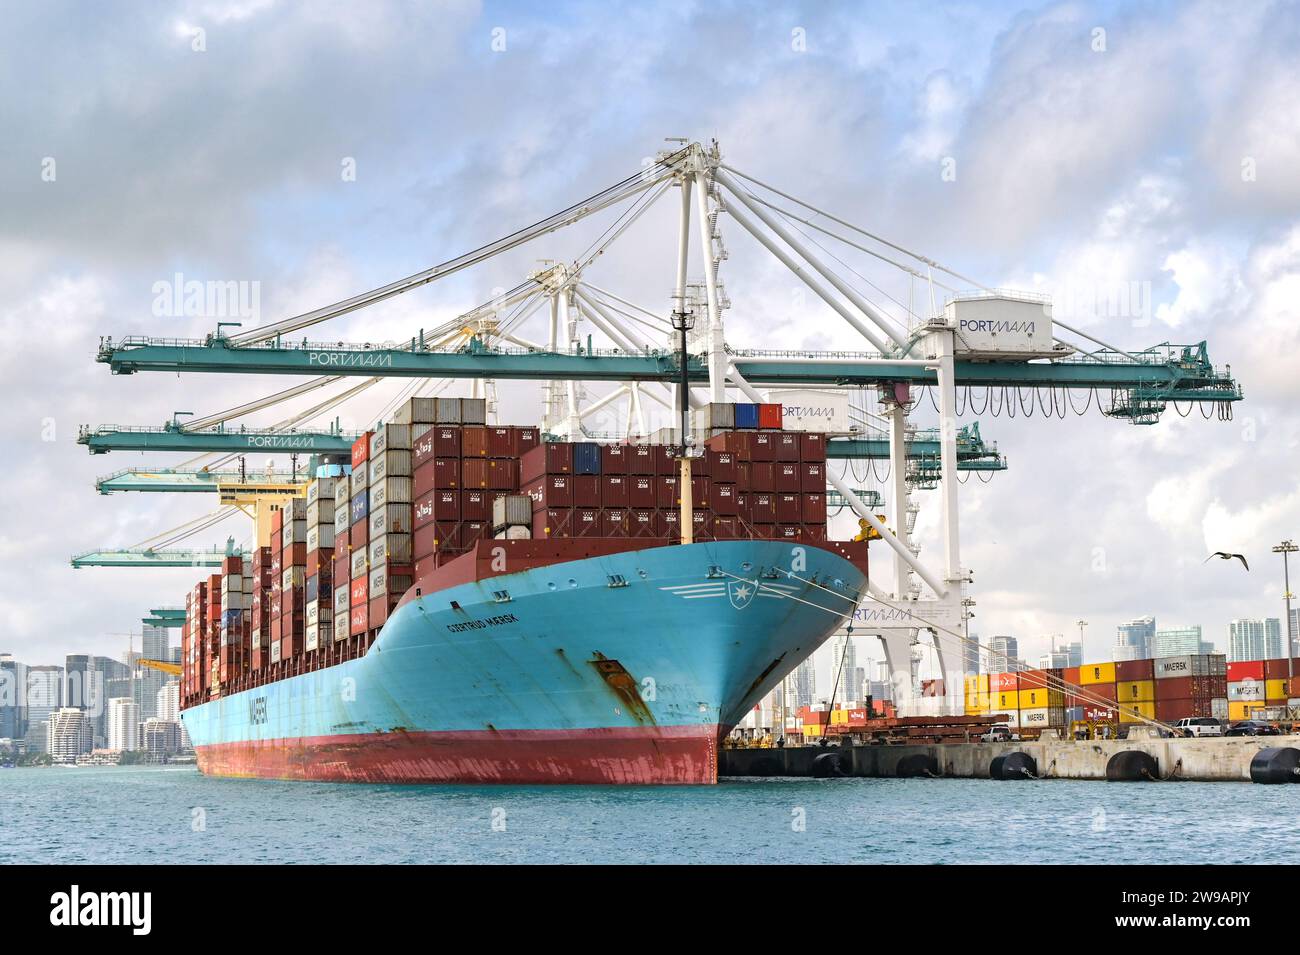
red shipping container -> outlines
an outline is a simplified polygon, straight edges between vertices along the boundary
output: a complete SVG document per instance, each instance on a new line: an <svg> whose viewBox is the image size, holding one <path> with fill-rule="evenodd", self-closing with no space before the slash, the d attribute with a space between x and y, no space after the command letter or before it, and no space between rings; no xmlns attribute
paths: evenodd
<svg viewBox="0 0 1300 955"><path fill-rule="evenodd" d="M776 451L774 437L771 433L753 433L750 439L750 452L751 460L755 462L774 462L776 458Z"/></svg>
<svg viewBox="0 0 1300 955"><path fill-rule="evenodd" d="M776 462L799 463L800 459L800 444L799 435L793 431L772 436L775 450L775 458Z"/></svg>
<svg viewBox="0 0 1300 955"><path fill-rule="evenodd" d="M665 475L678 474L680 470L680 463L669 452L669 447L662 445L652 445L651 449L656 474Z"/></svg>
<svg viewBox="0 0 1300 955"><path fill-rule="evenodd" d="M612 445L608 444L601 447L601 475L628 475L628 447L621 445Z"/></svg>
<svg viewBox="0 0 1300 955"><path fill-rule="evenodd" d="M1131 682L1148 681L1154 679L1154 659L1142 659L1140 660L1117 661L1115 665L1116 676L1117 682ZM1074 668L1075 674L1072 680L1067 676L1067 682L1078 683L1078 669Z"/></svg>
<svg viewBox="0 0 1300 955"><path fill-rule="evenodd" d="M426 541L432 540L432 551L453 551L461 549L461 534L462 522L458 520L436 521L430 525L433 529ZM412 544L414 549L415 543L414 538Z"/></svg>
<svg viewBox="0 0 1300 955"><path fill-rule="evenodd" d="M803 539L813 542L826 542L828 538L826 526L823 524L804 524L802 530Z"/></svg>
<svg viewBox="0 0 1300 955"><path fill-rule="evenodd" d="M713 519L712 533L716 540L731 540L743 535L739 535L739 523L737 517L718 514Z"/></svg>
<svg viewBox="0 0 1300 955"><path fill-rule="evenodd" d="M656 489L656 508L661 509L676 507L679 503L678 489L680 481L678 476L657 476L653 478Z"/></svg>
<svg viewBox="0 0 1300 955"><path fill-rule="evenodd" d="M624 456L627 473L634 475L654 475L659 473L657 450L662 446L648 445L633 445L628 447Z"/></svg>
<svg viewBox="0 0 1300 955"><path fill-rule="evenodd" d="M1185 699L1157 700L1155 704L1155 718L1159 721L1167 723L1175 723L1182 719L1193 717L1213 717L1213 706L1211 696Z"/></svg>
<svg viewBox="0 0 1300 955"><path fill-rule="evenodd" d="M737 460L736 467L737 478L736 483L740 489L745 490L752 488L752 475L753 463L748 461Z"/></svg>
<svg viewBox="0 0 1300 955"><path fill-rule="evenodd" d="M602 477L601 503L604 508L619 508L629 506L629 477L621 475L611 475Z"/></svg>
<svg viewBox="0 0 1300 955"><path fill-rule="evenodd" d="M1117 688L1115 683L1107 683L1105 684L1088 684L1080 687L1076 694L1084 700L1085 705L1104 700L1112 703L1117 701Z"/></svg>
<svg viewBox="0 0 1300 955"><path fill-rule="evenodd" d="M381 628L401 597L401 594L384 594L370 600L368 606L368 629L373 630Z"/></svg>
<svg viewBox="0 0 1300 955"><path fill-rule="evenodd" d="M602 512L602 536L620 538L628 536L628 514L625 508L604 508Z"/></svg>
<svg viewBox="0 0 1300 955"><path fill-rule="evenodd" d="M512 432L512 444L510 456L517 459L521 457L540 443L540 437L538 429L534 427L513 427Z"/></svg>
<svg viewBox="0 0 1300 955"><path fill-rule="evenodd" d="M524 454L520 460L520 481L524 484L530 483L544 475L567 475L572 473L572 444L565 442L549 442L538 445Z"/></svg>
<svg viewBox="0 0 1300 955"><path fill-rule="evenodd" d="M455 426L437 425L413 442L412 453L412 464L417 467L436 458L460 458L461 440L460 428Z"/></svg>
<svg viewBox="0 0 1300 955"><path fill-rule="evenodd" d="M431 521L416 527L412 541L412 555L417 560L432 555L438 550L439 534L439 525L435 522Z"/></svg>
<svg viewBox="0 0 1300 955"><path fill-rule="evenodd" d="M362 464L368 460L370 439L374 432L367 431L359 436L352 445L351 452L351 463L354 470L358 469Z"/></svg>
<svg viewBox="0 0 1300 955"><path fill-rule="evenodd" d="M752 490L762 492L776 492L776 464L768 462L753 462L750 466L751 473L749 486Z"/></svg>
<svg viewBox="0 0 1300 955"><path fill-rule="evenodd" d="M368 599L368 576L364 576L350 581L349 594L349 606L354 607L365 604Z"/></svg>
<svg viewBox="0 0 1300 955"><path fill-rule="evenodd" d="M739 512L739 505L736 488L734 484L713 483L711 487L711 498L710 504L716 515L736 516Z"/></svg>
<svg viewBox="0 0 1300 955"><path fill-rule="evenodd" d="M730 431L715 436L707 440L706 447L716 451L726 451L732 453L738 462L745 462L753 460L751 448L752 444L751 440L754 433L749 431Z"/></svg>
<svg viewBox="0 0 1300 955"><path fill-rule="evenodd" d="M664 479L652 476L639 475L628 477L628 502L631 507L653 509L658 506L659 502L657 490L657 482Z"/></svg>
<svg viewBox="0 0 1300 955"><path fill-rule="evenodd" d="M628 513L628 535L634 538L655 537L657 533L657 527L654 510L645 508L633 508Z"/></svg>
<svg viewBox="0 0 1300 955"><path fill-rule="evenodd" d="M696 509L692 511L693 537L695 541L713 539L713 516L710 511L703 509Z"/></svg>
<svg viewBox="0 0 1300 955"><path fill-rule="evenodd" d="M656 537L662 539L677 539L680 535L680 511L672 509L659 509L655 511Z"/></svg>
<svg viewBox="0 0 1300 955"><path fill-rule="evenodd" d="M486 442L487 456L494 458L509 458L515 456L514 443L514 429L507 427L492 427L487 429Z"/></svg>
<svg viewBox="0 0 1300 955"><path fill-rule="evenodd" d="M820 493L807 493L800 496L802 500L801 512L803 524L813 526L826 526L827 512L825 495Z"/></svg>
<svg viewBox="0 0 1300 955"><path fill-rule="evenodd" d="M779 493L774 496L775 504L776 522L780 524L800 524L802 514L801 495L794 493Z"/></svg>
<svg viewBox="0 0 1300 955"><path fill-rule="evenodd" d="M579 506L574 508L572 520L572 536L577 538L600 537L603 533L600 507Z"/></svg>
<svg viewBox="0 0 1300 955"><path fill-rule="evenodd" d="M572 509L568 507L547 507L533 510L532 537L536 539L544 539L554 537L571 537Z"/></svg>
<svg viewBox="0 0 1300 955"><path fill-rule="evenodd" d="M366 633L368 629L368 603L360 606L351 608L349 620L349 631L350 635L355 636L361 635Z"/></svg>
<svg viewBox="0 0 1300 955"><path fill-rule="evenodd" d="M307 552L306 577L318 576L321 572L323 566L328 573L330 563L334 555L334 548L322 549Z"/></svg>
<svg viewBox="0 0 1300 955"><path fill-rule="evenodd" d="M693 476L691 480L692 502L692 508L706 508L709 506L710 488L710 479L703 477L697 477Z"/></svg>
<svg viewBox="0 0 1300 955"><path fill-rule="evenodd" d="M488 488L488 461L483 457L471 458L467 457L461 461L461 488Z"/></svg>
<svg viewBox="0 0 1300 955"><path fill-rule="evenodd" d="M775 539L788 540L797 540L802 538L802 528L797 524L776 524L773 536Z"/></svg>
<svg viewBox="0 0 1300 955"><path fill-rule="evenodd" d="M783 492L798 493L802 487L801 465L794 463L776 463L773 491Z"/></svg>
<svg viewBox="0 0 1300 955"><path fill-rule="evenodd" d="M521 493L529 495L533 500L534 511L540 507L554 508L555 507L566 508L574 505L573 486L573 476L554 474L542 477L522 487Z"/></svg>
<svg viewBox="0 0 1300 955"><path fill-rule="evenodd" d="M1277 679L1286 679L1292 677L1296 673L1300 673L1300 658L1296 658L1290 665L1290 672L1288 660L1284 657L1265 661L1265 678L1270 680Z"/></svg>
<svg viewBox="0 0 1300 955"><path fill-rule="evenodd" d="M473 547L480 539L491 537L489 523L485 521L476 521L462 520L460 527L460 546L467 549Z"/></svg>
<svg viewBox="0 0 1300 955"><path fill-rule="evenodd" d="M707 452L705 455L691 458L691 471L693 477L711 477L711 466L712 460L710 455ZM678 463L680 467L680 460Z"/></svg>
<svg viewBox="0 0 1300 955"><path fill-rule="evenodd" d="M487 464L487 487L492 490L503 491L514 491L518 486L518 462L510 459L488 459Z"/></svg>
<svg viewBox="0 0 1300 955"><path fill-rule="evenodd" d="M491 517L491 501L496 495L488 491L477 489L466 489L461 492L460 519L470 521L488 521Z"/></svg>
<svg viewBox="0 0 1300 955"><path fill-rule="evenodd" d="M306 566L306 542L299 542L294 544L290 547L282 550L281 558L283 566Z"/></svg>
<svg viewBox="0 0 1300 955"><path fill-rule="evenodd" d="M597 475L575 475L567 479L571 482L572 490L572 502L575 507L600 509L602 498L601 477Z"/></svg>
<svg viewBox="0 0 1300 955"><path fill-rule="evenodd" d="M333 562L332 569L332 579L336 581L343 581L349 579L350 571L350 556L346 548L336 550L336 555Z"/></svg>
<svg viewBox="0 0 1300 955"><path fill-rule="evenodd" d="M433 481L432 488L437 489L452 489L461 487L461 462L459 458L445 458L439 457L434 459L433 466Z"/></svg>
<svg viewBox="0 0 1300 955"><path fill-rule="evenodd" d="M709 475L713 481L720 483L736 483L738 479L737 459L732 452L710 450L707 455L710 459Z"/></svg>
<svg viewBox="0 0 1300 955"><path fill-rule="evenodd" d="M1240 682L1248 679L1260 681L1265 680L1265 663L1261 660L1251 661L1231 662L1227 663L1227 682ZM1154 661L1141 661L1150 664Z"/></svg>
<svg viewBox="0 0 1300 955"><path fill-rule="evenodd" d="M1226 697L1226 677L1197 677L1193 676L1159 679L1155 680L1155 693L1157 702L1165 700L1178 700L1196 698Z"/></svg>
<svg viewBox="0 0 1300 955"><path fill-rule="evenodd" d="M808 462L800 465L800 483L799 490L808 493L825 494L827 483L825 464L816 462Z"/></svg>
<svg viewBox="0 0 1300 955"><path fill-rule="evenodd" d="M488 429L482 426L464 426L461 430L461 457L467 458L474 457L485 457L488 453L487 437Z"/></svg>
<svg viewBox="0 0 1300 955"><path fill-rule="evenodd" d="M782 416L783 406L778 403L760 403L758 407L759 427L763 429L780 429L782 425Z"/></svg>
<svg viewBox="0 0 1300 955"><path fill-rule="evenodd" d="M826 464L826 435L816 431L800 431L799 436L799 460L808 463L816 462Z"/></svg>
<svg viewBox="0 0 1300 955"><path fill-rule="evenodd" d="M754 492L749 495L749 507L752 523L771 524L777 521L776 507L776 494L768 492Z"/></svg>

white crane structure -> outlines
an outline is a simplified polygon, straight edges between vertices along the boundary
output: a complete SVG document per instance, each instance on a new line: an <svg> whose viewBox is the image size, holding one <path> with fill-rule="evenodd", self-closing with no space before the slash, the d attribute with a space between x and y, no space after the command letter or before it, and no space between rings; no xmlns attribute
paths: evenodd
<svg viewBox="0 0 1300 955"><path fill-rule="evenodd" d="M751 359L728 343L724 317L730 306L720 272L729 253L723 242L723 223L733 222L794 276L864 343L861 351L779 356L780 368L835 369L843 384L875 390L879 413L869 413L862 426L887 438L889 447L888 521L882 522L845 479L827 468L829 483L879 538L894 560L888 573L872 573L866 598L851 619L852 634L879 637L894 677L896 700L907 701L913 685L912 648L922 631L932 634L949 708L960 712L965 591L973 576L961 561L958 495L958 361L972 358L992 366L1043 362L1036 387L1052 388L1054 363L1081 350L1054 337L1058 327L1107 350L1094 361L1148 362L1051 319L1050 303L1038 296L993 291L936 262L753 178L724 162L718 146L670 140L674 144L620 183L520 230L438 265L342 301L207 343L256 362L260 351L296 332L438 281L616 206L620 215L584 254L568 262L545 258L517 287L394 348L427 357L434 353L496 356L485 367L506 368L512 356L659 356L675 354L671 313L689 314L697 319L687 349L707 367L707 382L689 392L692 407L741 395L743 400L764 401L758 384L780 385L780 378L741 373ZM671 301L642 305L591 280L601 258L648 210L675 188L679 202L675 233L665 245L674 252ZM575 440L591 434L584 422L603 410L625 409L622 428L626 435L648 435L650 402L676 412L677 393L667 381L628 377L604 395L592 395L580 373L543 379L539 422L547 433ZM923 561L911 531L916 514L906 449L918 392L899 378L919 374L937 390L939 453L937 476L941 554ZM923 305L902 304L903 321L867 295L846 272L873 285L811 236L813 231L897 269L924 289ZM344 381L345 374L330 374L186 424L195 432ZM386 377L380 372L277 424L286 430L322 414ZM1113 397L1110 413L1137 421L1163 399L1130 394L1122 408ZM436 393L455 379L417 378L398 397ZM496 381L485 372L471 387L489 401L489 422L495 421ZM541 310L546 317L545 341L530 340L523 323ZM959 291L946 280L972 290L937 306L935 295ZM700 274L689 274L694 245Z"/></svg>

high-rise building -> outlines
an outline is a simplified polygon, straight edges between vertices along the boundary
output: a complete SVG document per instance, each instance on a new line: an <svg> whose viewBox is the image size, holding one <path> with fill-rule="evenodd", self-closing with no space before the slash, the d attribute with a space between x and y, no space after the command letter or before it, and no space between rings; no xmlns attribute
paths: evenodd
<svg viewBox="0 0 1300 955"><path fill-rule="evenodd" d="M182 750L182 727L178 722L151 717L140 724L141 734L140 748L155 756L173 754Z"/></svg>
<svg viewBox="0 0 1300 955"><path fill-rule="evenodd" d="M25 734L26 745L29 752L48 752L48 723L50 718L63 704L64 670L59 666L33 666L28 668L27 679L27 730Z"/></svg>
<svg viewBox="0 0 1300 955"><path fill-rule="evenodd" d="M1248 618L1231 620L1229 626L1229 661L1234 662L1276 659L1283 656L1283 640L1280 620L1276 618Z"/></svg>
<svg viewBox="0 0 1300 955"><path fill-rule="evenodd" d="M853 637L848 634L841 634L834 640L832 663L832 679L838 678L838 686L833 691L836 700L841 702L860 701L863 696L863 687L865 680L865 669L857 665L856 646Z"/></svg>
<svg viewBox="0 0 1300 955"><path fill-rule="evenodd" d="M157 694L167 680L167 674L154 668L141 665L138 657L129 662L133 671L132 676L134 680L134 697L143 720L156 715ZM169 651L168 646L168 631L163 628L143 626L141 655L144 659L157 660L167 660Z"/></svg>
<svg viewBox="0 0 1300 955"><path fill-rule="evenodd" d="M90 720L85 711L77 707L62 707L51 716L48 723L48 751L57 762L74 762L77 756L90 752L94 744L93 731Z"/></svg>
<svg viewBox="0 0 1300 955"><path fill-rule="evenodd" d="M812 705L815 700L816 689L815 670L811 656L800 663L795 671L792 688L794 699L793 704L796 708Z"/></svg>
<svg viewBox="0 0 1300 955"><path fill-rule="evenodd" d="M26 735L28 719L26 695L28 666L13 659L12 654L0 654L0 738L21 739Z"/></svg>
<svg viewBox="0 0 1300 955"><path fill-rule="evenodd" d="M1153 656L1158 657L1198 654L1202 652L1202 629L1200 625L1187 626L1156 630Z"/></svg>
<svg viewBox="0 0 1300 955"><path fill-rule="evenodd" d="M1039 657L1038 668L1047 669L1053 669L1058 668L1063 669L1071 665L1069 652L1065 650L1055 650Z"/></svg>
<svg viewBox="0 0 1300 955"><path fill-rule="evenodd" d="M1084 653L1082 641L1073 641L1066 645L1065 651L1067 656L1066 667L1082 666Z"/></svg>
<svg viewBox="0 0 1300 955"><path fill-rule="evenodd" d="M157 717L164 720L179 722L179 681L172 679L164 684L157 694L155 708Z"/></svg>
<svg viewBox="0 0 1300 955"><path fill-rule="evenodd" d="M1290 611L1290 635L1292 643L1292 657L1300 656L1300 607L1292 607ZM1283 639L1285 643L1286 638L1285 627Z"/></svg>
<svg viewBox="0 0 1300 955"><path fill-rule="evenodd" d="M107 748L122 751L133 751L140 748L140 725L138 705L131 698L113 698L108 701L107 738Z"/></svg>
<svg viewBox="0 0 1300 955"><path fill-rule="evenodd" d="M992 637L989 642L989 671L993 673L1011 672L1021 668L1019 659L1018 642L1015 637L1003 635Z"/></svg>
<svg viewBox="0 0 1300 955"><path fill-rule="evenodd" d="M1156 627L1155 617L1146 616L1118 625L1116 642L1112 655L1115 661L1146 659L1153 656Z"/></svg>
<svg viewBox="0 0 1300 955"><path fill-rule="evenodd" d="M974 675L981 672L981 649L979 635L971 632L963 643L963 672L968 675Z"/></svg>

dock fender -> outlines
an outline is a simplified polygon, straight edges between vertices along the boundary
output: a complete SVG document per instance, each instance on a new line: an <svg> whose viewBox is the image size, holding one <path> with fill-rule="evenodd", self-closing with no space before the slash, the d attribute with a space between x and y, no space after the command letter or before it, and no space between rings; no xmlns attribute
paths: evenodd
<svg viewBox="0 0 1300 955"><path fill-rule="evenodd" d="M989 768L989 778L993 780L1002 780L1002 767L1008 755L1004 753L994 757L990 763Z"/></svg>
<svg viewBox="0 0 1300 955"><path fill-rule="evenodd" d="M1130 750L1116 753L1109 760L1106 767L1106 781L1132 782L1139 781L1159 780L1160 776L1157 759L1144 751Z"/></svg>
<svg viewBox="0 0 1300 955"><path fill-rule="evenodd" d="M1038 778L1036 762L1033 757L1023 751L1016 751L999 758L1003 761L998 768L1000 774L992 777L1004 781L1014 781Z"/></svg>
<svg viewBox="0 0 1300 955"><path fill-rule="evenodd" d="M812 766L812 775L816 778L835 778L847 776L843 768L840 754L835 752L826 752L815 757Z"/></svg>
<svg viewBox="0 0 1300 955"><path fill-rule="evenodd" d="M1250 778L1253 783L1268 784L1276 784L1292 782L1300 782L1300 749L1292 747L1268 747L1260 750L1253 758L1250 765Z"/></svg>
<svg viewBox="0 0 1300 955"><path fill-rule="evenodd" d="M927 754L918 753L908 755L900 759L895 769L895 775L899 778L907 778L936 777L940 775L938 762L934 757Z"/></svg>

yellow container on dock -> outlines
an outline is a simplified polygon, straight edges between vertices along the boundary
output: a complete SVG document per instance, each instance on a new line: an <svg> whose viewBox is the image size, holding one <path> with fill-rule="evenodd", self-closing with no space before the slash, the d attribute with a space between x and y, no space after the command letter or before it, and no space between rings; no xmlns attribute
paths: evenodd
<svg viewBox="0 0 1300 955"><path fill-rule="evenodd" d="M991 711L996 712L1015 712L1019 709L1018 700L1018 691L1012 690L1006 690L991 694L990 705Z"/></svg>
<svg viewBox="0 0 1300 955"><path fill-rule="evenodd" d="M1021 710L1042 708L1052 706L1063 706L1063 695L1060 690L1039 687L1031 689L1020 689L1017 694L1018 706Z"/></svg>
<svg viewBox="0 0 1300 955"><path fill-rule="evenodd" d="M1121 723L1139 723L1143 721L1140 717L1144 717L1148 720L1155 720L1155 701L1124 701L1123 705L1119 712Z"/></svg>
<svg viewBox="0 0 1300 955"><path fill-rule="evenodd" d="M1267 679L1265 682L1265 696L1266 700L1286 700L1289 696L1287 687L1289 682L1284 678L1282 679Z"/></svg>
<svg viewBox="0 0 1300 955"><path fill-rule="evenodd" d="M1079 679L1080 685L1115 683L1115 665L1112 661L1107 663L1088 664L1080 666L1080 674Z"/></svg>
<svg viewBox="0 0 1300 955"><path fill-rule="evenodd" d="M1117 698L1119 703L1130 703L1155 701L1155 680L1145 680L1143 681L1121 681L1117 683Z"/></svg>
<svg viewBox="0 0 1300 955"><path fill-rule="evenodd" d="M1260 702L1249 702L1233 701L1229 703L1228 717L1230 721L1238 721L1250 719L1253 713L1263 708L1264 704Z"/></svg>

